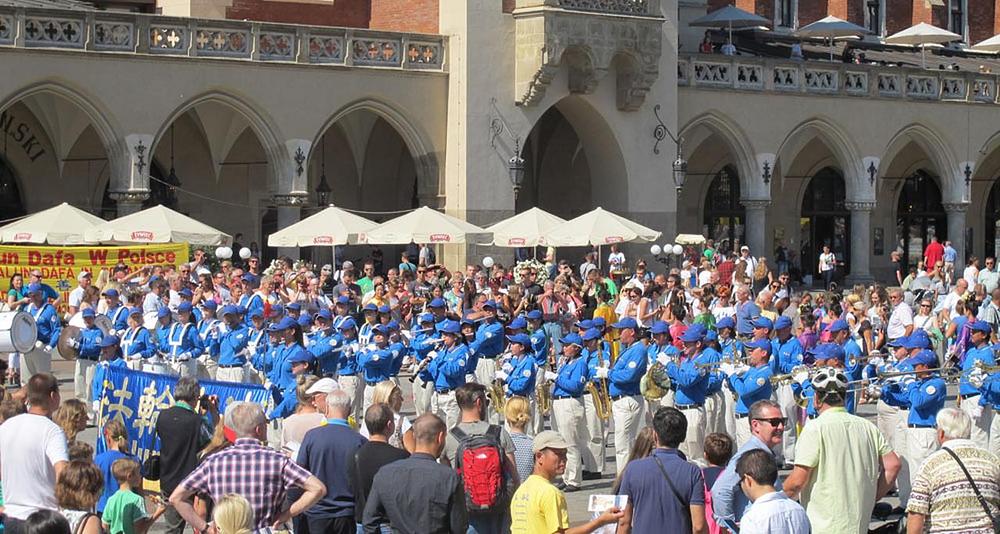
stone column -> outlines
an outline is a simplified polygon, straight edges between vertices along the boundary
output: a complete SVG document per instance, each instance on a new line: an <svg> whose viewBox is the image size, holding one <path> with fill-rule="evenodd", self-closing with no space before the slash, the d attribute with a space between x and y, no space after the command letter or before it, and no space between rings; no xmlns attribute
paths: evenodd
<svg viewBox="0 0 1000 534"><path fill-rule="evenodd" d="M144 202L149 198L149 190L137 190L135 191L111 192L110 195L113 200L115 200L117 207L117 217L122 217L140 211Z"/></svg>
<svg viewBox="0 0 1000 534"><path fill-rule="evenodd" d="M301 217L301 209L307 199L306 195L298 194L276 194L271 198L277 209L278 229L288 228L287 227L300 221ZM299 249L295 247L279 247L277 250L278 255L282 255L297 259L299 256ZM267 240L269 236L261 236L263 241L262 248L266 245Z"/></svg>
<svg viewBox="0 0 1000 534"><path fill-rule="evenodd" d="M966 202L958 202L956 203L944 203L943 206L947 216L947 234L943 239L939 235L939 241L950 240L957 253L957 257L955 267L956 273L960 273L964 269L967 257L965 247L965 235L967 227L966 220L966 214L969 204Z"/></svg>
<svg viewBox="0 0 1000 534"><path fill-rule="evenodd" d="M874 281L870 268L870 258L872 253L871 238L871 213L875 206L875 201L849 201L844 204L851 213L850 227L851 265L850 272L846 279L848 286L857 283L868 284Z"/></svg>
<svg viewBox="0 0 1000 534"><path fill-rule="evenodd" d="M746 238L746 244L750 247L751 253L754 257L764 256L768 258L772 256L766 247L766 226L767 222L766 211L771 202L768 200L741 200L741 203L744 207L746 211L746 219L744 222Z"/></svg>

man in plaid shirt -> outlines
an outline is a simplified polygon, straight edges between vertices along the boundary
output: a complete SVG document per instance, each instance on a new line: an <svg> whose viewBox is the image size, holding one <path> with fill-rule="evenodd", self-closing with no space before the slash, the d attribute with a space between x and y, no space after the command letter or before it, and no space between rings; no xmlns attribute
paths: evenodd
<svg viewBox="0 0 1000 534"><path fill-rule="evenodd" d="M279 528L320 500L326 493L326 486L308 471L296 464L293 459L261 444L266 439L267 423L261 405L239 401L227 411L225 424L235 432L237 438L233 446L209 456L178 486L170 497L170 502L181 516L197 531L204 532L209 525L195 511L188 499L198 493L209 495L216 502L224 495L234 493L246 498L254 509L255 529ZM284 507L286 496L293 487L301 488L303 493L288 509Z"/></svg>

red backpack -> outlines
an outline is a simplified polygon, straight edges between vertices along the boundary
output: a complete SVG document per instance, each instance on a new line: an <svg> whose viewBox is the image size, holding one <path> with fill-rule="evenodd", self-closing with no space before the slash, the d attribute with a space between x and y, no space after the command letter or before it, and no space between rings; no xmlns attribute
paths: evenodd
<svg viewBox="0 0 1000 534"><path fill-rule="evenodd" d="M455 467L463 482L466 498L466 504L468 512L477 513L501 510L509 493L506 486L509 481L508 459L503 453L500 446L501 428L497 425L490 425L486 433L469 436L456 426L450 430L459 443L455 460Z"/></svg>

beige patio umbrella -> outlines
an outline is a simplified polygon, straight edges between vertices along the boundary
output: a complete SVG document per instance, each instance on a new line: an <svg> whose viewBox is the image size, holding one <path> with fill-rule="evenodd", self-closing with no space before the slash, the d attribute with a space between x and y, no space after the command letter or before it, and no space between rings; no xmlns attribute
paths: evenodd
<svg viewBox="0 0 1000 534"><path fill-rule="evenodd" d="M969 50L980 52L995 53L1000 52L1000 34L991 37L976 44L969 48Z"/></svg>
<svg viewBox="0 0 1000 534"><path fill-rule="evenodd" d="M424 244L489 243L490 234L486 230L460 219L445 214L424 206L411 212L383 223L358 236L358 243L389 245L399 245L413 243Z"/></svg>
<svg viewBox="0 0 1000 534"><path fill-rule="evenodd" d="M542 245L541 241L546 233L566 221L539 208L535 207L490 226L485 230L493 234L493 245L500 247L533 247Z"/></svg>
<svg viewBox="0 0 1000 534"><path fill-rule="evenodd" d="M728 29L730 42L732 42L732 37L733 29L756 27L767 27L772 24L768 19L746 11L732 5L728 5L712 12L689 23L689 26Z"/></svg>
<svg viewBox="0 0 1000 534"><path fill-rule="evenodd" d="M353 237L368 231L379 224L336 207L330 206L315 214L304 219L273 234L268 237L268 247L288 247L331 246L347 244Z"/></svg>
<svg viewBox="0 0 1000 534"><path fill-rule="evenodd" d="M231 236L203 223L158 204L153 207L98 225L86 231L84 235L88 241L110 244L152 243L186 243L215 246L229 246L232 242Z"/></svg>
<svg viewBox="0 0 1000 534"><path fill-rule="evenodd" d="M871 32L865 28L833 16L829 16L804 26L794 33L800 37L821 38L828 39L830 48L830 59L833 60L833 42L837 40L855 38L859 38Z"/></svg>
<svg viewBox="0 0 1000 534"><path fill-rule="evenodd" d="M544 235L544 239L540 244L552 246L585 246L589 245L600 246L626 242L639 241L647 242L654 241L660 237L661 232L653 230L599 207L591 211L568 221L556 227Z"/></svg>
<svg viewBox="0 0 1000 534"><path fill-rule="evenodd" d="M884 41L888 44L920 46L921 51L922 67L926 69L925 54L925 49L927 45L943 44L961 40L961 36L957 34L929 24L922 22L887 37Z"/></svg>
<svg viewBox="0 0 1000 534"><path fill-rule="evenodd" d="M58 246L88 244L88 240L84 236L85 231L106 222L100 218L64 202L64 203L23 218L0 228L0 241L7 243L49 244Z"/></svg>

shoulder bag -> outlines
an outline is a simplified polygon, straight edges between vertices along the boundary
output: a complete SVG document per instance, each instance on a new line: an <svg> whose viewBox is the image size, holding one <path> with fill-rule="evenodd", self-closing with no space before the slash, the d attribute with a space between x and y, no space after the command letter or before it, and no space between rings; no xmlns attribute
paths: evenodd
<svg viewBox="0 0 1000 534"><path fill-rule="evenodd" d="M946 447L941 447L953 457L960 467L965 475L986 515L991 521L995 532L1000 532L1000 518L994 517L990 510L989 506L964 464L955 452Z"/></svg>

